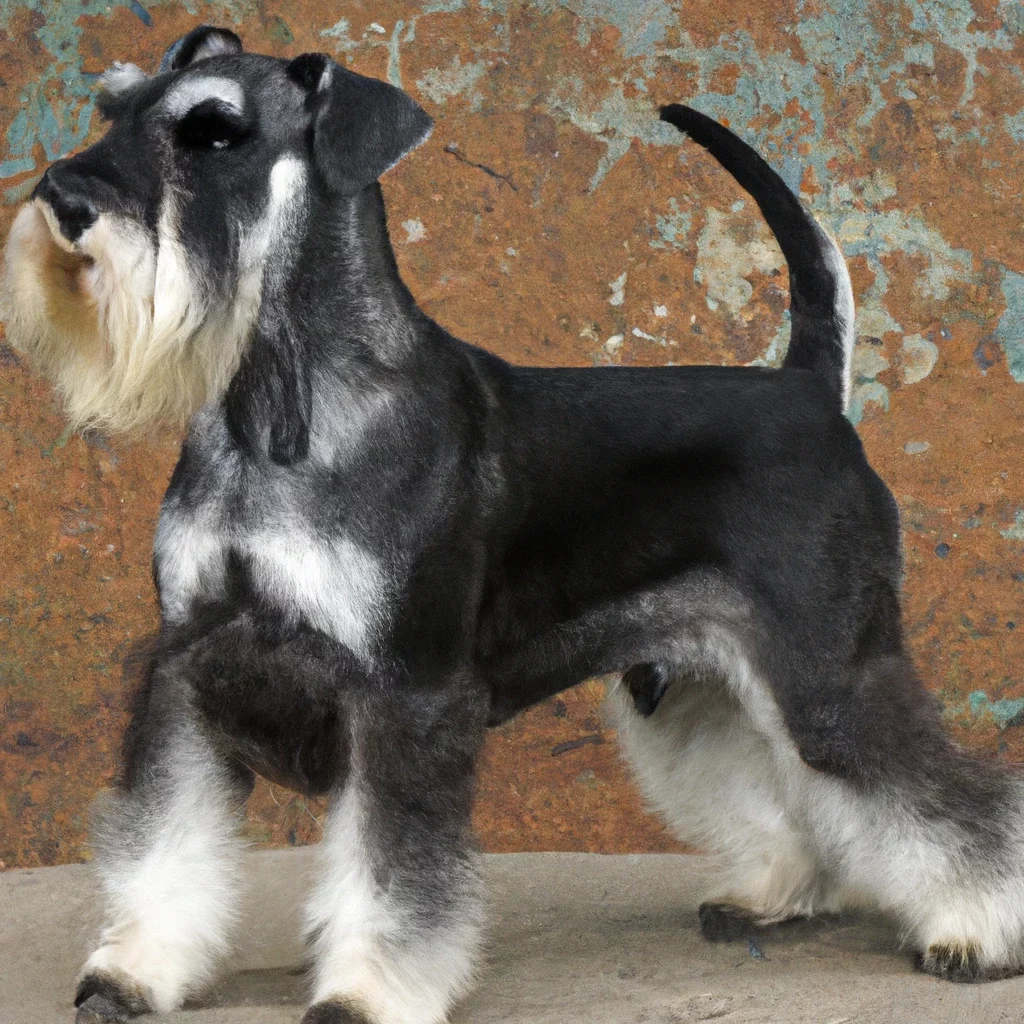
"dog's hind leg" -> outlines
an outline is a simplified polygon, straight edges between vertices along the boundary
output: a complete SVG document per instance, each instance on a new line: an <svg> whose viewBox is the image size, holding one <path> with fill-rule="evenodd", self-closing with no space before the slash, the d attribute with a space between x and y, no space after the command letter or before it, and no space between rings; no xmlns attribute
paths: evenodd
<svg viewBox="0 0 1024 1024"><path fill-rule="evenodd" d="M897 918L924 971L958 982L1000 978L1024 971L1024 780L1004 767L958 750L943 733L937 704L919 682L906 654L871 655L853 662L843 674L801 687L800 712L812 727L795 734L775 696L779 691L746 655L748 640L716 629L707 633L706 660L721 670L722 689L690 699L692 726L686 729L686 705L671 729L674 693L670 690L655 713L645 720L627 704L622 714L624 742L654 803L666 813L685 839L710 848L733 848L729 877L738 883L723 890L721 902L736 903L761 921L853 905L878 908ZM728 727L714 709L726 692L742 710ZM705 923L728 933L728 915L713 915ZM793 662L791 679L799 679L799 663ZM767 868L758 872L757 850Z"/></svg>
<svg viewBox="0 0 1024 1024"><path fill-rule="evenodd" d="M222 757L212 744L190 704L187 685L173 661L154 668L130 729L124 778L119 788L96 807L93 842L108 911L100 944L81 970L75 1003L80 1021L122 1020L146 1011L173 1011L210 981L228 946L239 892L242 843L236 838L237 812L251 786L251 775Z"/></svg>
<svg viewBox="0 0 1024 1024"><path fill-rule="evenodd" d="M961 752L943 732L937 702L923 689L906 654L869 657L852 666L839 686L832 682L817 720L832 723L787 751L785 742L778 742L779 756L792 762L798 747L803 756L812 748L815 772L791 771L790 807L807 822L825 861L847 889L898 918L925 971L955 981L975 981L1009 976L1024 971L1024 780L1008 767Z"/></svg>
<svg viewBox="0 0 1024 1024"><path fill-rule="evenodd" d="M837 908L831 880L821 869L811 838L787 811L785 787L769 742L759 733L724 680L677 670L653 712L637 705L633 688L619 683L609 695L608 708L618 732L620 745L646 798L680 839L713 855L714 870L706 883L705 900L700 909L700 927L706 938L720 942L749 936L750 928Z"/></svg>
<svg viewBox="0 0 1024 1024"><path fill-rule="evenodd" d="M453 1002L469 988L474 970L481 925L477 872L471 849L471 807L474 763L483 733L487 698L466 688L417 693L410 687L357 695L345 704L351 728L349 776L331 808L321 851L321 876L307 912L314 965L314 999L302 1024L441 1024Z"/></svg>

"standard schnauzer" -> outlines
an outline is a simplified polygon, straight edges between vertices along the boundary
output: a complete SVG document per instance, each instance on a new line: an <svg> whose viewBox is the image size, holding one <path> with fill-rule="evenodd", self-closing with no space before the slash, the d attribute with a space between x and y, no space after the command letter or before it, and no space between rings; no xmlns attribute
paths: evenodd
<svg viewBox="0 0 1024 1024"><path fill-rule="evenodd" d="M122 780L97 813L95 842L108 908L107 925L79 980L81 1021L176 1009L208 984L231 943L241 885L238 816L255 772L304 793L330 795L319 882L308 909L314 993L305 1024L438 1024L471 983L482 927L470 826L474 765L486 727L595 674L621 674L610 699L622 743L648 798L683 839L720 855L721 876L699 916L705 936L722 941L760 924L853 906L878 907L899 919L924 971L959 981L1004 977L1024 970L1024 792L1018 774L962 752L943 735L938 706L915 674L900 625L901 547L897 508L844 415L854 337L852 290L842 254L769 166L725 128L683 105L660 115L707 149L757 202L789 262L793 334L782 369L713 367L542 369L515 366L453 337L420 310L396 271L378 177L430 134L431 118L405 93L311 53L290 61L245 53L233 32L202 27L174 45L153 77L128 64L107 73L99 106L110 127L99 143L50 167L14 223L6 249L3 292L8 337L54 378L73 423L127 431L158 421L191 424L159 518L154 561L163 627L127 738Z"/></svg>

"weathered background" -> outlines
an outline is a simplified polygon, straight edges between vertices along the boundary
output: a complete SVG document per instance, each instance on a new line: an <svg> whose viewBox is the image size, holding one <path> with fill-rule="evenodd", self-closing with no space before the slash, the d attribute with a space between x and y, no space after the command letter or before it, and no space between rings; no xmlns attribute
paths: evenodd
<svg viewBox="0 0 1024 1024"><path fill-rule="evenodd" d="M916 657L958 737L977 748L1024 759L1024 259L1020 144L1024 139L1024 9L1008 0L752 0L742 5L703 0L439 0L418 3L228 0L208 5L108 0L5 0L0 7L0 184L4 229L48 162L84 144L101 130L93 111L97 75L117 58L154 68L167 44L202 20L232 25L251 48L286 56L322 49L359 71L388 78L412 92L438 119L431 141L386 178L386 190L399 262L421 304L448 328L515 361L551 365L772 362L785 344L786 275L780 256L753 207L704 154L658 124L659 103L687 100L752 139L839 239L850 262L859 309L853 420L903 508L907 563L907 621ZM125 712L124 657L156 624L148 557L157 508L176 455L173 436L142 444L68 434L49 390L9 348L0 352L0 863L29 866L82 859L89 798L110 780ZM642 811L599 718L601 687L595 682L536 709L490 738L477 818L486 850L644 851L670 848L668 836ZM320 807L263 784L251 802L247 831L258 841L295 844L317 836Z"/></svg>

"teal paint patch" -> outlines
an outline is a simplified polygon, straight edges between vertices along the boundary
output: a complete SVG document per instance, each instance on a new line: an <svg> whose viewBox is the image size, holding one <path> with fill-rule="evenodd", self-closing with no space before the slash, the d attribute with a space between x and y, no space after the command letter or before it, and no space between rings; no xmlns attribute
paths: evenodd
<svg viewBox="0 0 1024 1024"><path fill-rule="evenodd" d="M4 203L8 205L14 205L22 202L28 199L42 175L33 175L32 177L21 182L4 190Z"/></svg>
<svg viewBox="0 0 1024 1024"><path fill-rule="evenodd" d="M402 87L400 64L400 34L405 25L404 20L398 20L395 24L388 46L389 57L387 67L387 81L398 88Z"/></svg>
<svg viewBox="0 0 1024 1024"><path fill-rule="evenodd" d="M655 228L659 237L651 240L649 244L652 248L665 249L670 247L683 248L688 238L692 225L692 216L689 212L680 210L677 200L672 196L668 201L669 211L667 215L655 214Z"/></svg>
<svg viewBox="0 0 1024 1024"><path fill-rule="evenodd" d="M971 715L976 718L991 716L1001 729L1013 723L1024 711L1024 698L991 700L984 691L979 690L971 693L968 699L968 705Z"/></svg>
<svg viewBox="0 0 1024 1024"><path fill-rule="evenodd" d="M1019 0L1000 0L998 11L1006 30L1017 35L1024 35L1024 7Z"/></svg>
<svg viewBox="0 0 1024 1024"><path fill-rule="evenodd" d="M1016 114L1012 115L1005 115L1004 122L1007 131L1016 143L1024 143L1024 109Z"/></svg>
<svg viewBox="0 0 1024 1024"><path fill-rule="evenodd" d="M890 369L890 362L881 346L861 340L853 349L851 364L852 391L847 414L848 419L855 425L861 422L867 405L872 404L885 411L889 409L889 387L876 379L880 375Z"/></svg>
<svg viewBox="0 0 1024 1024"><path fill-rule="evenodd" d="M12 177L35 169L35 161L30 157L22 157L20 158L9 159L0 163L0 178Z"/></svg>
<svg viewBox="0 0 1024 1024"><path fill-rule="evenodd" d="M804 165L802 160L792 156L784 156L777 168L779 174L792 192L799 194L804 171Z"/></svg>
<svg viewBox="0 0 1024 1024"><path fill-rule="evenodd" d="M615 27L621 34L620 47L625 57L634 57L649 55L664 40L668 31L677 24L678 16L666 0L558 0L559 5L587 21L602 21Z"/></svg>
<svg viewBox="0 0 1024 1024"><path fill-rule="evenodd" d="M965 61L964 86L959 102L960 106L973 99L980 52L987 49L1010 50L1013 46L1011 35L1003 28L989 32L976 30L977 14L970 0L903 0L903 7L911 12L910 28L928 38L941 40L944 45L958 51Z"/></svg>
<svg viewBox="0 0 1024 1024"><path fill-rule="evenodd" d="M55 0L36 0L25 5L43 18L42 23L33 32L35 39L52 58L51 63L40 76L26 86L18 98L21 108L9 127L6 136L7 151L0 167L0 180L37 169L33 152L37 144L41 146L48 162L66 155L82 143L89 131L94 106L93 77L82 74L78 45L84 30L78 21L81 17L108 15L114 7L133 9L134 0L88 0L74 5ZM1 5L0 10L0 29L8 29L14 5Z"/></svg>
<svg viewBox="0 0 1024 1024"><path fill-rule="evenodd" d="M1000 534L1004 539L1024 541L1024 509L1018 509L1015 515L1014 524L1006 530L1001 530Z"/></svg>
<svg viewBox="0 0 1024 1024"><path fill-rule="evenodd" d="M442 105L452 98L469 93L480 78L486 74L489 65L483 60L462 64L461 57L457 54L448 66L427 69L416 83L418 89L434 103Z"/></svg>
<svg viewBox="0 0 1024 1024"><path fill-rule="evenodd" d="M1006 308L1000 319L995 333L1006 355L1008 369L1013 379L1019 383L1024 383L1024 276L1005 268L1001 287L1006 303Z"/></svg>
<svg viewBox="0 0 1024 1024"><path fill-rule="evenodd" d="M95 102L95 75L83 73L79 45L85 30L80 20L86 17L109 17L115 9L127 9L148 27L152 22L150 11L137 0L82 0L73 4L62 0L29 0L18 7L35 12L43 20L32 32L34 39L51 57L50 65L32 82L28 83L19 97L20 109L6 132L6 152L0 165L0 180L37 169L33 151L40 144L48 162L61 158L80 146L89 134ZM211 5L223 16L210 19L215 21L230 18L236 22L256 11L255 0L222 0ZM0 7L0 30L8 30L16 7L4 2ZM23 182L4 192L6 202L19 201L24 190ZM160 6L165 0L150 0L148 7Z"/></svg>
<svg viewBox="0 0 1024 1024"><path fill-rule="evenodd" d="M824 69L845 88L858 87L867 91L870 101L858 121L861 126L869 125L886 104L881 85L905 77L909 64L919 64L934 70L934 52L931 43L908 43L901 27L902 13L897 5L868 5L859 0L834 0L821 13L807 14L807 4L800 4L796 32L809 59ZM820 10L820 5L813 4L814 11Z"/></svg>
<svg viewBox="0 0 1024 1024"><path fill-rule="evenodd" d="M359 43L350 37L351 26L348 18L342 18L332 26L321 31L320 36L334 41L333 45L336 51L344 54L347 60L351 60L351 54L359 48Z"/></svg>
<svg viewBox="0 0 1024 1024"><path fill-rule="evenodd" d="M855 426L861 422L867 405L873 404L887 412L890 406L889 389L881 383L874 380L855 386L846 415L850 422Z"/></svg>

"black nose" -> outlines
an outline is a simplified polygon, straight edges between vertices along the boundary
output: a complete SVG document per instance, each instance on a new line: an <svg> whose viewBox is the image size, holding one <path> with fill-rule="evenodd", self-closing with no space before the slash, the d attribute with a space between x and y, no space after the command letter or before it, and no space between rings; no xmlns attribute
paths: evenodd
<svg viewBox="0 0 1024 1024"><path fill-rule="evenodd" d="M65 162L61 161L49 167L32 194L32 198L42 199L51 207L60 227L61 233L71 242L75 242L96 221L98 214L96 207L86 194L88 183L82 178L65 168Z"/></svg>

